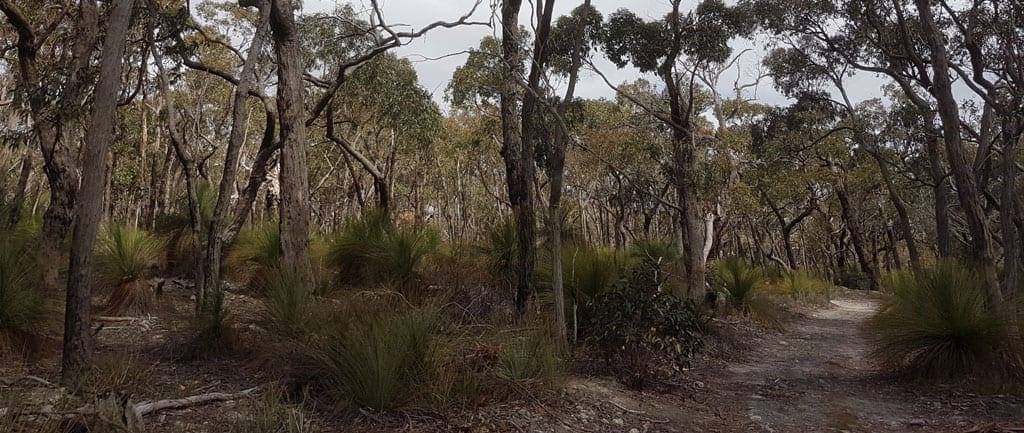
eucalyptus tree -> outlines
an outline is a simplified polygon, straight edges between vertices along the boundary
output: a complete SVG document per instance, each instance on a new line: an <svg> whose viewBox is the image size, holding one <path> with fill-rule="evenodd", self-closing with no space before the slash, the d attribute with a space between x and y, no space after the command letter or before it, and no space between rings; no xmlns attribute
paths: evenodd
<svg viewBox="0 0 1024 433"><path fill-rule="evenodd" d="M107 154L115 132L114 127L122 79L123 61L128 29L132 22L133 0L117 0L110 6L106 24L106 31L100 56L99 79L95 86L89 126L83 144L82 181L78 191L75 209L76 213L71 248L66 297L61 375L63 384L75 384L84 379L91 365L92 345L91 310L91 270L95 241L102 213L102 198L106 167Z"/></svg>
<svg viewBox="0 0 1024 433"><path fill-rule="evenodd" d="M698 170L699 148L702 144L696 120L700 114L694 97L697 93L696 71L709 63L722 63L728 60L731 54L730 40L750 33L754 29L744 2L731 7L719 0L705 0L689 11L682 11L682 0L671 0L669 13L661 20L646 21L627 9L622 9L610 15L605 26L603 46L608 58L620 68L631 65L643 72L657 75L665 89L668 112L649 106L648 113L666 125L672 132L671 160L670 171L680 218L681 246L683 251L688 297L695 298L702 297L705 290L704 250L705 236L702 220L703 211L698 192L700 174Z"/></svg>
<svg viewBox="0 0 1024 433"><path fill-rule="evenodd" d="M19 78L17 91L20 99L26 101L32 116L32 129L41 151L44 171L48 182L50 197L43 224L42 255L47 261L59 263L74 217L75 198L79 180L76 145L80 138L74 125L82 119L89 96L88 90L94 71L89 65L98 36L99 12L95 0L81 0L76 8L72 3L59 3L37 8L11 0L5 0L0 3L0 9L13 29L14 47L17 54L14 60ZM44 285L52 289L58 286L58 266L49 266L44 276ZM56 48L70 46L72 50L56 50Z"/></svg>
<svg viewBox="0 0 1024 433"><path fill-rule="evenodd" d="M326 137L340 147L347 156L355 160L372 179L377 198L377 206L386 213L390 213L392 206L392 186L397 156L425 147L431 143L441 128L441 117L440 110L428 94L418 83L418 77L410 62L390 54L385 54L378 57L361 69L339 93L339 97L328 106L326 120Z"/></svg>

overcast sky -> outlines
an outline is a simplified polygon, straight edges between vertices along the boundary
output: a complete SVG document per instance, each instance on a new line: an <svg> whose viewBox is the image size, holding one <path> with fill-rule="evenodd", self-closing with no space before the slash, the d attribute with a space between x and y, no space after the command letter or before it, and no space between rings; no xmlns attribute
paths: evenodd
<svg viewBox="0 0 1024 433"><path fill-rule="evenodd" d="M464 26L451 29L440 28L413 42L396 50L396 54L412 61L417 69L421 83L441 104L445 88L455 68L464 63L466 55L462 54L430 60L475 48L480 40L498 30L482 26ZM471 10L474 0L380 0L385 20L392 24L404 24L416 29L438 20L452 21ZM754 48L752 52L745 54L738 63L739 70L734 69L725 75L720 86L721 91L732 94L732 85L739 73L740 83L750 82L757 72L756 68L763 53L764 40L751 41L737 41L734 45L735 49ZM661 17L671 8L667 0L592 0L592 4L606 16L620 8L627 7L642 17L652 20ZM879 96L886 81L872 75L860 74L849 84L856 100ZM581 77L577 92L579 96L589 98L613 96L613 92L599 76L588 73ZM598 68L615 84L633 80L643 75L632 69L619 70L599 54L594 58ZM758 101L774 104L785 104L785 98L773 90L770 80L764 80L757 90ZM339 0L304 0L304 12L332 11ZM565 15L580 4L580 0L555 0L555 16ZM490 21L492 12L489 0L484 0L474 15L475 21ZM525 0L521 17L522 25L532 28L530 20L533 16L531 2ZM354 5L369 5L368 0L352 0ZM695 5L694 0L685 1Z"/></svg>

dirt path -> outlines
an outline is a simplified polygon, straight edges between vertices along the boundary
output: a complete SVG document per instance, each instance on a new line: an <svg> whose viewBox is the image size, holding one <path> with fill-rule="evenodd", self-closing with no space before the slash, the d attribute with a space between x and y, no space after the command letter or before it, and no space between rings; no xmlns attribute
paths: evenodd
<svg viewBox="0 0 1024 433"><path fill-rule="evenodd" d="M721 416L718 425L708 425L710 431L799 433L804 432L927 432L964 431L993 422L1024 422L1024 403L1021 399L1007 396L979 396L950 389L936 389L883 378L866 363L867 345L861 332L862 324L878 308L878 298L869 294L852 292L832 301L829 308L820 309L789 324L786 332L765 338L762 344L742 360L728 365L720 371L707 372L708 385L716 396L704 403L730 407L731 416Z"/></svg>

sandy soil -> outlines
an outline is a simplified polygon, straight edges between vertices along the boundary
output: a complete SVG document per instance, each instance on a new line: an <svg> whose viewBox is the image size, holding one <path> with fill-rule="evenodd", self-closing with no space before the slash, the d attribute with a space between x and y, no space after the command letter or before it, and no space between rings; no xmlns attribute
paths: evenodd
<svg viewBox="0 0 1024 433"><path fill-rule="evenodd" d="M878 307L877 295L861 292L847 292L828 305L790 323L783 334L766 338L740 361L729 363L723 368L702 372L711 393L707 404L729 409L733 414L717 425L709 425L709 432L914 432L1008 431L1009 427L1024 427L1024 398L1006 395L978 395L954 388L927 386L884 377L872 369L866 360L867 346L861 331L862 324Z"/></svg>

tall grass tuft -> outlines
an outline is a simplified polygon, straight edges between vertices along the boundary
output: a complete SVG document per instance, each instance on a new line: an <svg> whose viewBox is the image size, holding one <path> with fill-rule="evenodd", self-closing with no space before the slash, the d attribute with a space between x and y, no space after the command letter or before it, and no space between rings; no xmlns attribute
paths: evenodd
<svg viewBox="0 0 1024 433"><path fill-rule="evenodd" d="M267 312L266 320L270 329L280 335L287 337L301 337L307 330L311 319L311 311L315 286L305 282L296 271L288 268L274 267L264 274L259 283L260 290L265 296L263 302Z"/></svg>
<svg viewBox="0 0 1024 433"><path fill-rule="evenodd" d="M307 345L307 350L321 370L329 388L333 391L336 397L349 400L355 406L379 410L388 410L398 408L421 396L427 390L439 367L438 343L435 339L435 317L432 312L416 309L400 311L382 311L353 318L347 327L329 332Z"/></svg>
<svg viewBox="0 0 1024 433"><path fill-rule="evenodd" d="M515 277L516 262L518 258L518 236L514 220L507 218L502 221L486 228L486 236L480 248L480 252L487 258L488 266L493 276L510 284L514 281Z"/></svg>
<svg viewBox="0 0 1024 433"><path fill-rule="evenodd" d="M563 253L563 276L568 293L577 302L582 304L594 298L609 288L627 274L631 266L629 257L613 248L567 248Z"/></svg>
<svg viewBox="0 0 1024 433"><path fill-rule="evenodd" d="M809 271L797 270L790 270L783 273L780 278L771 285L771 290L778 294L801 298L817 298L826 300L830 298L834 286L830 283L818 277Z"/></svg>
<svg viewBox="0 0 1024 433"><path fill-rule="evenodd" d="M681 257L681 254L675 244L670 240L651 238L646 239L640 239L636 241L629 247L629 255L647 270L657 273L659 281L664 278L659 274L661 274L667 266Z"/></svg>
<svg viewBox="0 0 1024 433"><path fill-rule="evenodd" d="M329 261L335 265L343 282L350 285L369 284L385 284L396 288L404 292L414 287L421 277L420 268L426 257L437 252L440 247L440 239L438 233L431 229L413 226L405 227L396 227L392 225L385 214L378 210L368 210L358 218L347 223L336 233L327 253Z"/></svg>
<svg viewBox="0 0 1024 433"><path fill-rule="evenodd" d="M735 308L745 311L749 310L750 305L762 287L765 278L762 270L739 257L731 257L718 260L714 267L715 282L718 287L726 296L730 304Z"/></svg>
<svg viewBox="0 0 1024 433"><path fill-rule="evenodd" d="M781 318L780 307L770 300L764 293L766 280L764 270L751 264L741 257L730 257L716 261L714 269L714 284L719 291L724 294L729 306L740 313L769 326L781 326Z"/></svg>
<svg viewBox="0 0 1024 433"><path fill-rule="evenodd" d="M111 225L104 228L97 241L96 264L96 277L101 284L113 290L104 308L103 315L149 314L155 306L155 294L149 286L147 278L162 260L164 252L164 244L161 239L143 230L119 225Z"/></svg>
<svg viewBox="0 0 1024 433"><path fill-rule="evenodd" d="M234 279L250 288L254 287L259 280L265 277L264 272L278 266L281 254L280 245L281 240L278 224L272 221L255 224L244 228L240 233L227 258L227 266L229 273Z"/></svg>
<svg viewBox="0 0 1024 433"><path fill-rule="evenodd" d="M35 288L39 272L34 254L31 254L27 238L17 233L0 233L0 353L13 349L30 349L25 345L32 341L27 337L34 325L40 321L43 310L42 300L38 295Z"/></svg>
<svg viewBox="0 0 1024 433"><path fill-rule="evenodd" d="M870 355L884 369L907 375L942 380L999 370L997 359L1009 345L1008 324L986 308L982 279L962 265L946 261L917 274L902 272L891 274L884 283L883 290L886 296L879 311L869 321L867 327L872 348Z"/></svg>
<svg viewBox="0 0 1024 433"><path fill-rule="evenodd" d="M556 338L548 331L541 329L529 329L511 336L508 341L501 345L498 355L498 363L496 373L499 378L513 382L535 384L549 387L555 385L563 373L563 367Z"/></svg>

